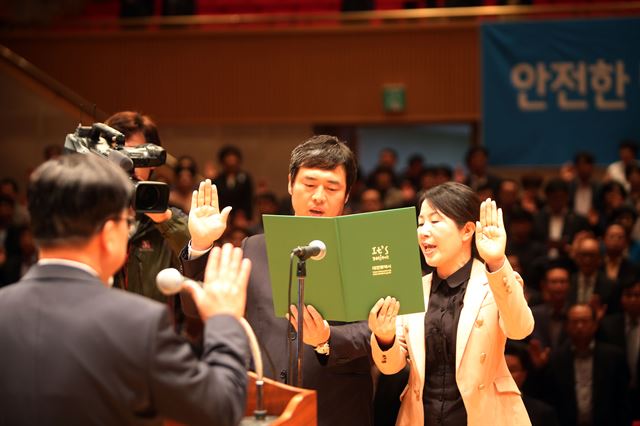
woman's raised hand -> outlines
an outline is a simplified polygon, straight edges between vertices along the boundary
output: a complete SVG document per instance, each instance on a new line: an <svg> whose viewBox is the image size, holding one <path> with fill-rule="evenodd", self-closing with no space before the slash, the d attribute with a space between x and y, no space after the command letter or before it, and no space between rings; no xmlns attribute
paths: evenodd
<svg viewBox="0 0 640 426"><path fill-rule="evenodd" d="M505 259L506 237L506 232L503 219L502 209L497 208L495 201L488 198L481 203L480 212L480 220L476 222L476 244L479 254L486 263L490 271L494 271L502 267Z"/></svg>
<svg viewBox="0 0 640 426"><path fill-rule="evenodd" d="M388 346L392 345L395 339L396 331L396 319L399 311L400 303L395 298L387 296L388 297L379 299L372 308L369 315L368 322L369 327L375 335L378 342L381 346Z"/></svg>

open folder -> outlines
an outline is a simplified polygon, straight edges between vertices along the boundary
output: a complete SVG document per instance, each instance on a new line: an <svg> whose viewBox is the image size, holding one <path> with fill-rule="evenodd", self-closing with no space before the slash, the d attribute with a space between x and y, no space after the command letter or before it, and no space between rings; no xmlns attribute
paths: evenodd
<svg viewBox="0 0 640 426"><path fill-rule="evenodd" d="M283 318L287 310L287 297L289 282L290 254L295 247L308 245L312 240L321 240L326 246L326 256L321 260L307 259L304 293L305 304L312 304L326 320L343 321L367 320L370 309L380 297L392 296L400 301L400 314L425 311L416 229L416 210L412 207L335 217L309 217L264 215L263 218L275 313ZM296 259L295 256L292 277L292 304L296 304L297 298Z"/></svg>

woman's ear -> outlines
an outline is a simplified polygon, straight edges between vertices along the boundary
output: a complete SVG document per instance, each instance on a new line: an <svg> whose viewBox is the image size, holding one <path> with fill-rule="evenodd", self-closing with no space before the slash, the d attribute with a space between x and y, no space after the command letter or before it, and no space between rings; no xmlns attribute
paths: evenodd
<svg viewBox="0 0 640 426"><path fill-rule="evenodd" d="M462 237L463 241L471 241L473 237L475 230L476 226L474 222L468 222L463 226L462 231Z"/></svg>

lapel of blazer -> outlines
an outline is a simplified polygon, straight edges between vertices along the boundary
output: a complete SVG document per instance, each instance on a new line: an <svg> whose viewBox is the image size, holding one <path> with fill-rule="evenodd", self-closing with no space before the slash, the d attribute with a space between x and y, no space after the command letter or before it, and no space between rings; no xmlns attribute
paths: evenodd
<svg viewBox="0 0 640 426"><path fill-rule="evenodd" d="M485 267L483 263L478 260L473 261L471 274L464 297L463 306L461 311L457 330L456 343L456 371L458 370L472 329L479 311L481 305L488 291L488 282L484 271Z"/></svg>
<svg viewBox="0 0 640 426"><path fill-rule="evenodd" d="M404 316L402 324L406 329L402 331L408 335L405 336L408 346L409 356L418 374L421 383L424 383L425 374L426 352L425 344L424 321L426 312L428 309L428 302L430 293L432 273L423 277L423 288L425 304L425 312L410 314Z"/></svg>

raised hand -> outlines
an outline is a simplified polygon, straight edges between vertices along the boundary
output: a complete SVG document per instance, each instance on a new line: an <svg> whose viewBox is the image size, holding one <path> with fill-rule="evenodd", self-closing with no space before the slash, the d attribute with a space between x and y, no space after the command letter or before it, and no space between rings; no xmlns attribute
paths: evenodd
<svg viewBox="0 0 640 426"><path fill-rule="evenodd" d="M303 318L303 342L306 344L314 347L322 344L328 341L330 336L330 327L327 321L323 319L322 315L311 305L307 305L304 307ZM291 316L287 315L287 316L297 332L297 324L298 313L296 305L291 305L290 308Z"/></svg>
<svg viewBox="0 0 640 426"><path fill-rule="evenodd" d="M377 340L380 345L389 346L393 344L396 334L396 320L400 305L399 301L392 297L387 296L385 299L379 299L370 311L368 322L369 327L376 337Z"/></svg>
<svg viewBox="0 0 640 426"><path fill-rule="evenodd" d="M229 214L232 208L229 205L220 212L219 207L217 189L215 185L212 185L210 179L200 182L198 190L195 190L192 195L191 209L189 215L188 226L191 237L191 248L197 250L208 250L216 240L220 238L225 231Z"/></svg>
<svg viewBox="0 0 640 426"><path fill-rule="evenodd" d="M490 271L494 271L500 268L503 264L505 259L506 237L506 232L504 224L502 210L497 207L495 201L489 198L481 203L480 212L480 220L476 222L476 244L479 254L486 263Z"/></svg>
<svg viewBox="0 0 640 426"><path fill-rule="evenodd" d="M549 362L551 349L548 347L543 347L541 341L534 338L529 342L528 350L533 366L538 369L543 368Z"/></svg>
<svg viewBox="0 0 640 426"><path fill-rule="evenodd" d="M244 315L246 300L246 288L248 283L251 267L250 259L242 259L243 253L241 248L234 248L231 244L226 244L222 247L213 247L208 260L202 287L198 284L188 280L183 284L191 295L197 307L203 321L216 314L230 314L238 318Z"/></svg>

